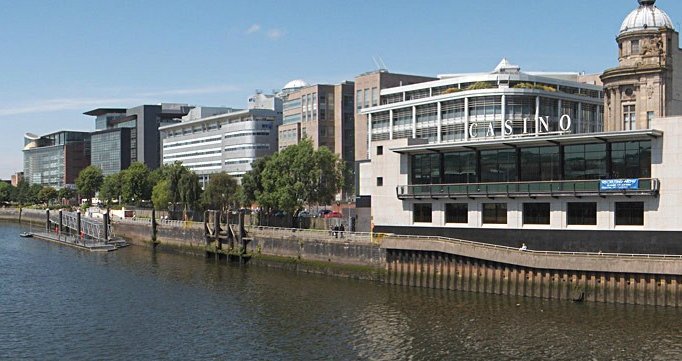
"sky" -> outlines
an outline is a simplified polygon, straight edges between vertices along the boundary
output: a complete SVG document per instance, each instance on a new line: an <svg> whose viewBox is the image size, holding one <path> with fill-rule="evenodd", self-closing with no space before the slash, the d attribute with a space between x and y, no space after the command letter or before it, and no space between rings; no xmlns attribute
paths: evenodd
<svg viewBox="0 0 682 361"><path fill-rule="evenodd" d="M617 65L616 35L625 16L638 6L635 0L574 0L368 1L364 0L320 1L295 0L291 1L233 1L25 0L0 0L3 12L0 27L0 178L5 179L23 168L23 135L27 132L43 134L59 130L94 130L94 118L81 113L100 107L131 107L143 104L184 103L192 105L246 107L248 97L257 90L268 92L281 89L291 79L303 79L309 83L333 84L352 79L358 74L377 69L373 58L381 58L390 72L434 76L438 74L491 71L503 57L527 71L566 71L596 73ZM669 14L678 30L682 21L682 0L660 0L655 4Z"/></svg>

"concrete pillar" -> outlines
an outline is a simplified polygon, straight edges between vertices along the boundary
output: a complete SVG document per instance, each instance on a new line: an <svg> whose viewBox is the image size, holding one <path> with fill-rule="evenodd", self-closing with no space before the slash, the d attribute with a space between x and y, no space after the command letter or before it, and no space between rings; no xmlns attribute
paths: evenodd
<svg viewBox="0 0 682 361"><path fill-rule="evenodd" d="M577 113L576 118L576 124L573 126L576 131L571 133L578 133L585 132L583 125L582 114L582 102L578 102Z"/></svg>
<svg viewBox="0 0 682 361"><path fill-rule="evenodd" d="M442 142L442 117L441 112L442 106L440 101L438 102L437 103L437 142L440 143Z"/></svg>
<svg viewBox="0 0 682 361"><path fill-rule="evenodd" d="M46 211L46 230L48 234L50 233L51 229L50 215L50 211L48 208Z"/></svg>
<svg viewBox="0 0 682 361"><path fill-rule="evenodd" d="M469 138L469 98L465 96L464 101L464 121L465 119L464 139L466 142Z"/></svg>
<svg viewBox="0 0 682 361"><path fill-rule="evenodd" d="M63 231L63 214L62 210L59 210L59 218L58 231L59 235L61 235Z"/></svg>
<svg viewBox="0 0 682 361"><path fill-rule="evenodd" d="M501 133L502 138L504 138L505 130L504 123L505 125L506 115L506 95L502 94L504 95L501 95Z"/></svg>
<svg viewBox="0 0 682 361"><path fill-rule="evenodd" d="M411 110L412 112L412 138L416 138L417 137L416 132L417 127L416 114L416 106L412 106Z"/></svg>
<svg viewBox="0 0 682 361"><path fill-rule="evenodd" d="M367 146L366 159L371 159L371 152L372 132L372 114L370 113L371 114L367 114Z"/></svg>
<svg viewBox="0 0 682 361"><path fill-rule="evenodd" d="M393 109L389 110L389 139L392 140L393 138L393 125L394 127L393 118Z"/></svg>
<svg viewBox="0 0 682 361"><path fill-rule="evenodd" d="M539 121L540 113L539 115L540 109L540 97L538 96L536 96L535 113L535 133L536 135L539 134Z"/></svg>

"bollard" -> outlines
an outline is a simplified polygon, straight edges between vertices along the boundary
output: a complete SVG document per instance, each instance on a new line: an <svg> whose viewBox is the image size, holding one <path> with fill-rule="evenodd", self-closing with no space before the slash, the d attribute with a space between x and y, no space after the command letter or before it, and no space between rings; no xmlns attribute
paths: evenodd
<svg viewBox="0 0 682 361"><path fill-rule="evenodd" d="M79 235L81 234L81 213L79 209L77 212L77 230L76 234Z"/></svg>
<svg viewBox="0 0 682 361"><path fill-rule="evenodd" d="M106 213L103 214L103 226L104 228L103 233L104 237L104 241L107 242L109 241L109 210L107 209Z"/></svg>

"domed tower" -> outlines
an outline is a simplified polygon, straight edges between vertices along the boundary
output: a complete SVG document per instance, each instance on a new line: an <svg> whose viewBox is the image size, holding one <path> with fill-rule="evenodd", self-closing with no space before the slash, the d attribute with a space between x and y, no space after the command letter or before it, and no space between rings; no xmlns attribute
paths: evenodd
<svg viewBox="0 0 682 361"><path fill-rule="evenodd" d="M605 105L604 110L605 130L610 131L641 129L649 128L651 119L665 116L682 115L682 52L679 48L679 36L669 16L655 5L656 0L638 0L639 7L631 12L622 23L619 34L616 39L619 49L619 67L606 70L601 77L605 90Z"/></svg>

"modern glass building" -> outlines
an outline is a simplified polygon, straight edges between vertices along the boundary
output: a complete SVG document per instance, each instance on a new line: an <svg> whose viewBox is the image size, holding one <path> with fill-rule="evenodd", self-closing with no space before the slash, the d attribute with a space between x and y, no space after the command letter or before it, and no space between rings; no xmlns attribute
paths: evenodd
<svg viewBox="0 0 682 361"><path fill-rule="evenodd" d="M130 166L131 158L130 156L131 148L130 144L131 140L131 128L115 128L111 129L102 130L91 133L91 164L97 166L101 169L104 176L114 174L126 169Z"/></svg>
<svg viewBox="0 0 682 361"><path fill-rule="evenodd" d="M90 164L90 134L86 132L61 131L42 136L38 136L30 133L25 134L23 151L24 159L24 179L30 184L37 184L56 188L73 187L79 172Z"/></svg>
<svg viewBox="0 0 682 361"><path fill-rule="evenodd" d="M426 139L430 143L458 142L480 139L512 138L528 134L547 133L585 133L601 131L603 127L603 95L601 86L581 82L582 76L577 73L553 73L521 72L519 67L503 59L491 73L441 75L439 80L425 82L381 90L379 104L362 110L367 115L369 127L368 138L369 143L382 140L410 138ZM565 121L562 127L561 120L563 116Z"/></svg>

